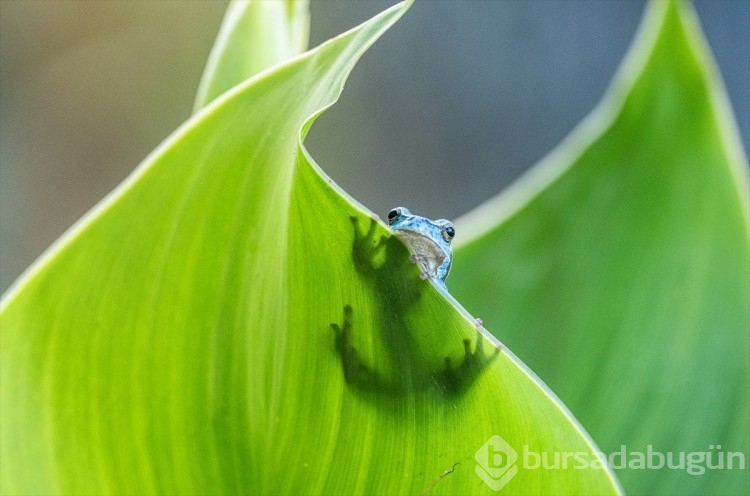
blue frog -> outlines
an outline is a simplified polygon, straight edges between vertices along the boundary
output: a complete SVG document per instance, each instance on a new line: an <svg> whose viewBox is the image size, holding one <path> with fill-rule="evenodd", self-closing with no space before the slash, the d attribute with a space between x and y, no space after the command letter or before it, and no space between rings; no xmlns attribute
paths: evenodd
<svg viewBox="0 0 750 496"><path fill-rule="evenodd" d="M414 215L405 207L398 207L388 212L388 222L395 235L404 242L412 253L411 261L419 265L422 271L421 277L424 281L430 277L443 286L451 268L452 260L452 249L451 242L455 235L455 230L453 225L450 221L443 219L433 221L425 217Z"/></svg>

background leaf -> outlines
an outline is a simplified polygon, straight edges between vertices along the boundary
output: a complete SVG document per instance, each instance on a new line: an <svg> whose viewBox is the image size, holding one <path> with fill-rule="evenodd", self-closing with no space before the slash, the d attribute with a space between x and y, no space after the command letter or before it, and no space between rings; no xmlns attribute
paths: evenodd
<svg viewBox="0 0 750 496"><path fill-rule="evenodd" d="M750 365L750 252L748 216L748 167L720 80L689 3L680 2L652 2L630 54L602 105L556 150L516 186L457 222L457 231L474 238L457 249L452 286L456 297L491 324L493 331L535 369L565 401L607 453L645 451L712 453L711 465L718 465L718 452L750 452ZM697 477L705 460L692 470L618 470L626 490L633 494L746 494L750 488L745 470L712 470Z"/></svg>
<svg viewBox="0 0 750 496"><path fill-rule="evenodd" d="M124 493L128 494L279 493L420 493L491 492L474 471L475 453L492 435L501 434L516 450L592 452L596 447L553 394L507 351L500 354L456 303L438 287L421 281L403 246L313 166L300 143L315 116L334 101L355 61L407 8L402 3L328 43L227 92L179 129L117 190L78 224L6 295L2 303L0 440L2 493ZM617 493L617 482L606 469L524 471L510 481L516 491L538 493Z"/></svg>
<svg viewBox="0 0 750 496"><path fill-rule="evenodd" d="M285 61L307 49L309 30L309 19L308 2L304 0L262 1L253 0L245 1L232 1L225 14L225 18L204 72L196 97L195 107L196 111L230 88L250 77L278 63Z"/></svg>

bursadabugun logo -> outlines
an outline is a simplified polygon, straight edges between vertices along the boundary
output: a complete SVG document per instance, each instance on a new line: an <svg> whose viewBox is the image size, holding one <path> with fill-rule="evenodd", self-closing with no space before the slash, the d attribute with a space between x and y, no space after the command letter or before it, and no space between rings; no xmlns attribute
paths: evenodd
<svg viewBox="0 0 750 496"><path fill-rule="evenodd" d="M647 445L645 451L629 451L625 445L621 445L621 450L608 455L599 451L559 452L539 452L532 450L525 443L521 448L521 457L500 435L493 435L475 454L476 464L475 472L492 490L499 491L519 472L519 466L524 470L615 469L683 470L693 476L701 476L709 470L745 470L745 453L721 451L722 446L718 444L709 446L707 451L683 452L661 452L654 450L652 445Z"/></svg>
<svg viewBox="0 0 750 496"><path fill-rule="evenodd" d="M475 454L475 459L478 463L475 467L475 471L480 478L494 491L498 491L503 487L517 474L518 470L516 463L518 459L518 454L500 435L493 435Z"/></svg>

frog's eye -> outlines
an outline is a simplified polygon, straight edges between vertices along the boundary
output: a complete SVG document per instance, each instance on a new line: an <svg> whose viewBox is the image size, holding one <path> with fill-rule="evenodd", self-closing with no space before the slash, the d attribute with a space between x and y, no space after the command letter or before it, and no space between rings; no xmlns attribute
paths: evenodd
<svg viewBox="0 0 750 496"><path fill-rule="evenodd" d="M445 241L449 242L454 238L455 234L455 230L453 226L452 225L448 225L443 227L442 231L442 235L445 240Z"/></svg>
<svg viewBox="0 0 750 496"><path fill-rule="evenodd" d="M388 219L389 225L391 225L400 218L404 216L409 214L409 212L406 208L402 207L398 207L391 210L388 214Z"/></svg>

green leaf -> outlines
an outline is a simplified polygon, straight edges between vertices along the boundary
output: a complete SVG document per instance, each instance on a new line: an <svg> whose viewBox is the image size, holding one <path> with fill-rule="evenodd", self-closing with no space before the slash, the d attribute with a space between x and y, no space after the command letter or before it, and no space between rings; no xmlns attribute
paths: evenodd
<svg viewBox="0 0 750 496"><path fill-rule="evenodd" d="M712 453L711 465L719 464L719 452L750 452L750 334L750 250L748 214L748 167L720 78L690 5L682 2L652 2L631 51L601 106L556 150L511 189L455 223L462 239L472 238L456 250L452 287L457 298L492 324L492 329L557 392L607 453L619 452L624 444L628 452L672 452L676 463L680 453ZM708 471L698 477L683 469L625 469L617 471L627 492L638 494L748 494L747 471L726 469ZM708 462L702 461L691 472L698 473Z"/></svg>
<svg viewBox="0 0 750 496"><path fill-rule="evenodd" d="M601 468L595 445L556 397L506 349L501 352L451 296L433 283L422 281L404 246L315 166L300 143L316 116L335 101L356 59L409 7L401 3L344 35L229 90L198 113L143 162L133 175L70 231L6 294L1 304L0 492L16 494L351 494L493 493L477 473L493 484L513 452L580 452L586 456L584 468L524 470L506 472L508 487L522 493L613 494L620 491L611 471ZM500 444L486 445L498 434L509 444L503 459ZM208 81L223 80L224 69L208 69Z"/></svg>
<svg viewBox="0 0 750 496"><path fill-rule="evenodd" d="M308 0L292 0L276 1L254 0L243 1L233 0L228 8L197 93L195 107L197 111L230 88L250 77L272 66L287 60L307 49L309 32Z"/></svg>

